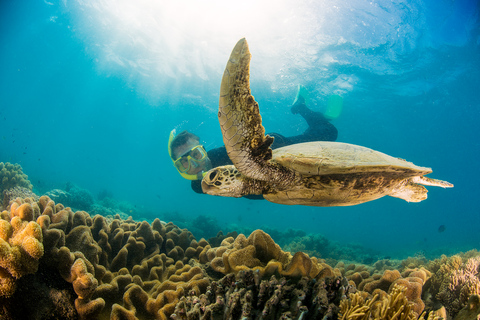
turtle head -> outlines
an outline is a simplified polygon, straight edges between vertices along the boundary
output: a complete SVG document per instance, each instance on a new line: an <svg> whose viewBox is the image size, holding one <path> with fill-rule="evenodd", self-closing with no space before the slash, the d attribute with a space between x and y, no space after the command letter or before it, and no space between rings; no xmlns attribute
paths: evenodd
<svg viewBox="0 0 480 320"><path fill-rule="evenodd" d="M242 174L232 165L227 165L214 168L207 172L203 178L202 183L202 191L207 194L228 197L240 197L251 194L261 194L261 191L255 192L252 188L253 179L248 178Z"/></svg>

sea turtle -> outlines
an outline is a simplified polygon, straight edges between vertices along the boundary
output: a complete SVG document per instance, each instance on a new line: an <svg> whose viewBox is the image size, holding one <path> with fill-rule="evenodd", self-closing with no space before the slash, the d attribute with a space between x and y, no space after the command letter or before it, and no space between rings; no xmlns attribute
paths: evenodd
<svg viewBox="0 0 480 320"><path fill-rule="evenodd" d="M207 172L202 181L203 192L212 195L239 197L252 194L261 194L269 201L280 204L318 206L345 206L354 205L380 198L386 195L403 199L410 202L418 202L427 198L427 190L423 185L445 187L454 187L449 182L423 177L433 171L429 168L416 166L412 163L362 146L337 142L309 142L292 145L272 150L270 146L274 139L266 134L262 125L258 105L251 94L249 79L250 54L246 40L242 38L234 47L226 67L221 84L218 116L226 149L233 164L214 168Z"/></svg>

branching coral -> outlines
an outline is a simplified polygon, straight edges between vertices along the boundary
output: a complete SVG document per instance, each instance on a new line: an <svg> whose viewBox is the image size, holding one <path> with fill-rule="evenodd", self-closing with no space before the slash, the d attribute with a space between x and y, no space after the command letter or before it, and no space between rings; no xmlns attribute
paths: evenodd
<svg viewBox="0 0 480 320"><path fill-rule="evenodd" d="M263 319L267 320L286 319L334 319L338 311L338 303L349 287L341 277L333 279L322 279L318 281L304 277L297 281L287 277L277 278L273 275L268 279L260 280L256 271L248 270L239 272L235 275L230 274L217 281L212 282L206 293L199 295L191 295L183 297L175 307L175 311L172 315L172 319L183 319L187 320L202 319Z"/></svg>
<svg viewBox="0 0 480 320"><path fill-rule="evenodd" d="M448 275L448 278L444 276L444 280L441 285L437 297L443 304L449 314L453 317L458 314L458 312L468 304L469 298L473 295L480 295L480 257L470 258L457 269L451 270Z"/></svg>
<svg viewBox="0 0 480 320"><path fill-rule="evenodd" d="M480 316L480 296L475 294L470 296L467 302L467 305L462 309L461 309L455 318L455 320L478 320Z"/></svg>
<svg viewBox="0 0 480 320"><path fill-rule="evenodd" d="M413 304L409 302L405 295L407 288L395 284L391 291L391 293L380 299L378 293L372 298L366 300L365 293L358 292L353 294L350 294L349 299L341 300L340 307L339 319L346 320L367 320L371 319L400 320L413 320L417 319L418 315L413 309ZM439 319L439 318L430 313L427 319ZM419 319L424 319L424 315L423 313Z"/></svg>
<svg viewBox="0 0 480 320"><path fill-rule="evenodd" d="M39 197L29 189L28 189L24 187L17 186L17 187L12 188L3 191L3 203L4 207L8 207L11 202L12 201L13 201L17 198L30 198L36 201L38 201Z"/></svg>

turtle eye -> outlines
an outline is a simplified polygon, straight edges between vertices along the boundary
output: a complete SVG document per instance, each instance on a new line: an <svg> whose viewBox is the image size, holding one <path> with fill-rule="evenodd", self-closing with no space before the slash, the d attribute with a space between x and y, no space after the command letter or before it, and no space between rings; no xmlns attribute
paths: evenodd
<svg viewBox="0 0 480 320"><path fill-rule="evenodd" d="M213 172L211 172L209 176L210 181L211 180L214 180L216 178L217 172L215 171Z"/></svg>

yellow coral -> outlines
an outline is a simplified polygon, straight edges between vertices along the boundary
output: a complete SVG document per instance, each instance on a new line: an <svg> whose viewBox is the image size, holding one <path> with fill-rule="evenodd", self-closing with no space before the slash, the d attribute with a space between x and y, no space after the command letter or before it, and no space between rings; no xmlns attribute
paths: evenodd
<svg viewBox="0 0 480 320"><path fill-rule="evenodd" d="M33 273L37 271L39 260L43 255L44 251L42 240L43 240L41 227L35 222L22 220L19 216L14 216L10 221L0 220L0 296L10 296L14 293L16 280L26 274ZM22 212L30 212L31 214L21 215L28 218L33 214L33 210L28 203L27 205L23 207Z"/></svg>

